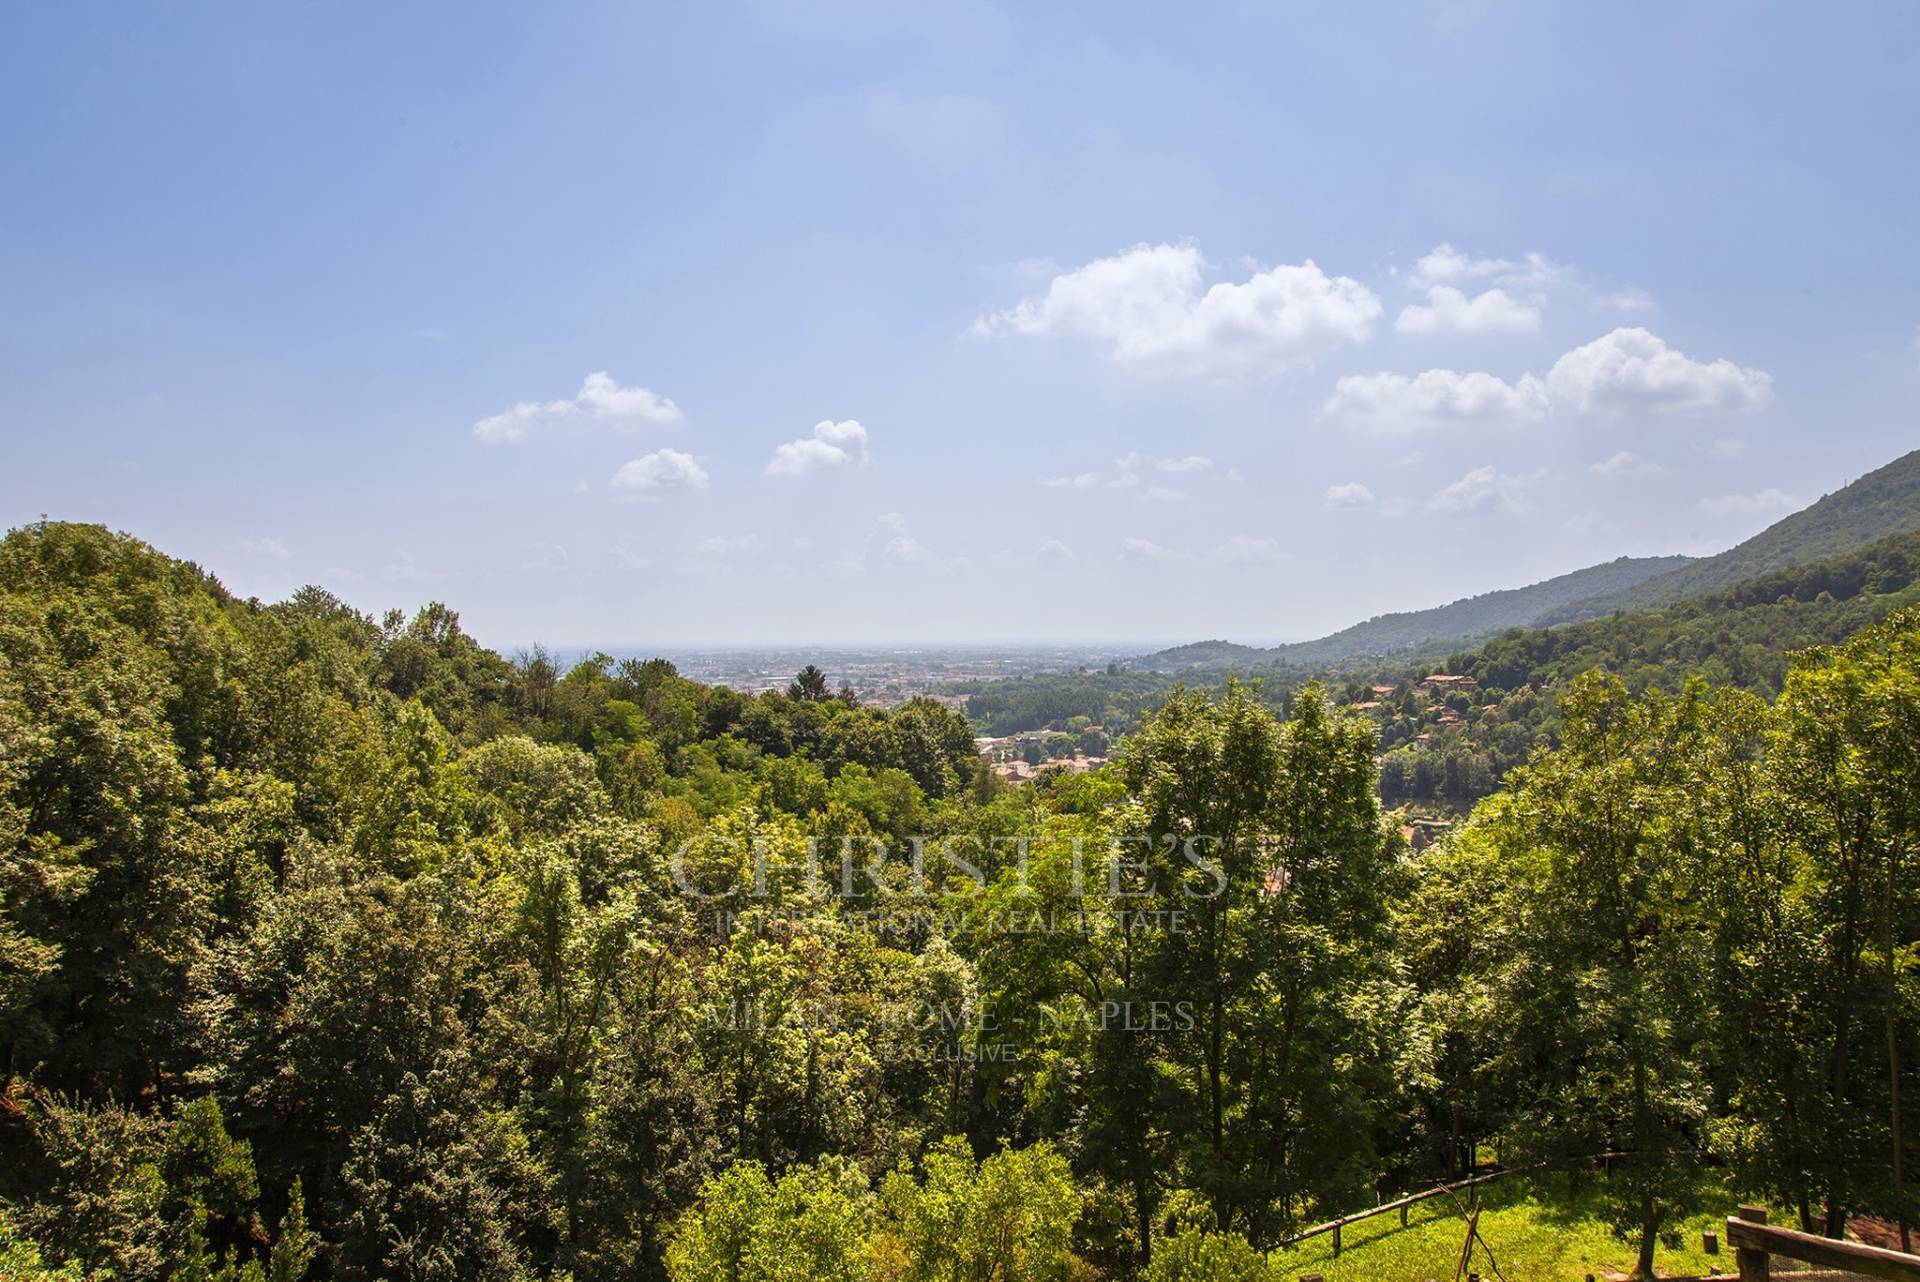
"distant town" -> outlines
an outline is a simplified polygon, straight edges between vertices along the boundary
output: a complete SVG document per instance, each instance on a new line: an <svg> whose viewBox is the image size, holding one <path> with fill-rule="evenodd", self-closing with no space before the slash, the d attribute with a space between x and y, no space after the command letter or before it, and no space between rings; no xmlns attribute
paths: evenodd
<svg viewBox="0 0 1920 1282"><path fill-rule="evenodd" d="M1008 679L1100 668L1143 652L1146 646L1117 644L1103 647L942 647L878 649L791 648L637 651L624 648L619 653L670 659L682 675L704 683L724 685L746 694L785 689L795 672L810 662L826 672L835 688L848 687L863 705L888 709L916 697L931 697L959 710L965 698L945 689L957 683Z"/></svg>

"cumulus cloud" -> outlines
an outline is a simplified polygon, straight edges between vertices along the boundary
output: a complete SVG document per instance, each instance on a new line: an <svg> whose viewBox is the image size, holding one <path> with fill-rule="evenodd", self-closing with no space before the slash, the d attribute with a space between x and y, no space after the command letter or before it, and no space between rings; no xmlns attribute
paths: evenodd
<svg viewBox="0 0 1920 1282"><path fill-rule="evenodd" d="M1479 334L1532 332L1540 327L1542 312L1538 301L1518 298L1501 288L1493 288L1471 297L1454 286L1436 285L1427 290L1428 303L1409 305L1401 311L1395 323L1397 332L1412 334Z"/></svg>
<svg viewBox="0 0 1920 1282"><path fill-rule="evenodd" d="M1385 427L1412 427L1461 422L1522 423L1544 419L1550 408L1546 386L1538 379L1526 374L1513 384L1487 373L1432 369L1411 377L1391 372L1340 377L1324 409L1327 414L1353 422Z"/></svg>
<svg viewBox="0 0 1920 1282"><path fill-rule="evenodd" d="M1427 502L1429 512L1459 515L1484 512L1519 512L1527 509L1526 491L1545 474L1543 469L1520 475L1504 473L1491 466L1483 466L1469 471L1458 479L1435 493Z"/></svg>
<svg viewBox="0 0 1920 1282"><path fill-rule="evenodd" d="M492 444L517 443L526 440L533 431L559 422L576 419L594 420L625 428L678 423L685 417L674 402L643 387L622 387L605 370L588 374L575 397L541 402L520 402L501 412L477 421L471 430L477 439Z"/></svg>
<svg viewBox="0 0 1920 1282"><path fill-rule="evenodd" d="M930 551L912 533L904 516L896 512L885 514L879 518L875 542L878 557L881 561L902 565L925 565L933 559Z"/></svg>
<svg viewBox="0 0 1920 1282"><path fill-rule="evenodd" d="M1076 562L1076 556L1070 546L1057 539L1046 539L1032 552L1032 560L1042 565L1063 567Z"/></svg>
<svg viewBox="0 0 1920 1282"><path fill-rule="evenodd" d="M758 535L749 533L729 536L710 536L697 542L694 547L694 554L705 557L723 558L759 552L763 545Z"/></svg>
<svg viewBox="0 0 1920 1282"><path fill-rule="evenodd" d="M943 572L960 569L970 563L966 557L945 557L938 555L916 537L903 513L889 512L878 517L864 545L849 550L827 563L826 569L841 575L860 575L877 566L894 565Z"/></svg>
<svg viewBox="0 0 1920 1282"><path fill-rule="evenodd" d="M1589 470L1596 475L1606 477L1622 477L1655 475L1666 471L1661 465L1642 459L1628 451L1620 451L1602 461L1592 464Z"/></svg>
<svg viewBox="0 0 1920 1282"><path fill-rule="evenodd" d="M697 490L707 488L710 479L708 474L690 454L670 449L662 449L623 464L609 482L615 490L631 494L646 495L676 490Z"/></svg>
<svg viewBox="0 0 1920 1282"><path fill-rule="evenodd" d="M1369 488L1361 483L1354 482L1333 485L1328 488L1325 495L1326 506L1337 508L1357 508L1370 506L1374 503L1375 497Z"/></svg>
<svg viewBox="0 0 1920 1282"><path fill-rule="evenodd" d="M1199 477L1214 470L1214 461L1206 456L1158 457L1139 452L1130 452L1115 460L1112 471L1090 471L1044 478L1040 483L1048 488L1077 490L1110 489L1140 490L1144 498L1160 501L1177 501L1186 497L1186 492L1161 485L1143 487L1143 474L1159 473L1169 476ZM1229 473L1229 479L1239 479L1236 473Z"/></svg>
<svg viewBox="0 0 1920 1282"><path fill-rule="evenodd" d="M1042 484L1050 488L1075 489L1091 489L1100 486L1101 478L1099 472L1085 472L1076 474L1042 479Z"/></svg>
<svg viewBox="0 0 1920 1282"><path fill-rule="evenodd" d="M1654 308L1654 299L1640 287L1603 284L1576 267L1534 250L1518 258L1477 257L1444 242L1418 260L1405 279L1412 289L1431 293L1445 287L1461 295L1460 287L1484 284L1518 299L1538 310L1549 293L1571 294L1601 308L1619 311L1642 311ZM1537 315L1533 324L1524 326L1530 330L1537 327ZM1415 329L1406 332L1433 332Z"/></svg>
<svg viewBox="0 0 1920 1282"><path fill-rule="evenodd" d="M1183 554L1141 537L1127 537L1122 540L1120 552L1121 559L1143 564L1166 563L1186 559Z"/></svg>
<svg viewBox="0 0 1920 1282"><path fill-rule="evenodd" d="M772 476L803 477L815 471L846 466L865 466L868 461L868 431L858 422L852 419L839 422L824 420L814 426L811 436L784 443L776 448L765 468L765 474Z"/></svg>
<svg viewBox="0 0 1920 1282"><path fill-rule="evenodd" d="M1783 515L1799 509L1803 504L1800 500L1776 488L1767 488L1752 494L1734 494L1700 499L1698 507L1710 516L1727 519Z"/></svg>
<svg viewBox="0 0 1920 1282"><path fill-rule="evenodd" d="M1521 423L1538 421L1553 413L1597 413L1634 410L1675 413L1752 410L1765 406L1773 395L1771 374L1737 366L1724 358L1709 362L1694 361L1642 327L1622 327L1560 357L1544 379L1525 373L1511 383L1491 373L1432 369L1413 376L1388 372L1340 377L1322 412L1357 423L1385 427L1429 425L1452 422Z"/></svg>
<svg viewBox="0 0 1920 1282"><path fill-rule="evenodd" d="M1652 410L1666 412L1758 409L1770 402L1772 395L1772 376L1764 371L1740 367L1724 358L1702 363L1686 356L1643 327L1621 327L1560 357L1546 379L1556 406L1579 411L1610 410Z"/></svg>
<svg viewBox="0 0 1920 1282"><path fill-rule="evenodd" d="M1409 279L1414 288L1427 289L1434 286L1483 279L1513 271L1516 265L1507 259L1477 258L1457 249L1451 243L1443 243L1417 260Z"/></svg>
<svg viewBox="0 0 1920 1282"><path fill-rule="evenodd" d="M1348 277L1329 277L1312 261L1254 271L1246 280L1203 283L1207 264L1196 245L1142 244L1053 277L1044 293L974 322L976 335L1012 334L1077 338L1102 346L1113 361L1136 372L1171 375L1220 374L1284 368L1305 362L1328 351L1369 339L1382 310L1380 301L1367 287Z"/></svg>

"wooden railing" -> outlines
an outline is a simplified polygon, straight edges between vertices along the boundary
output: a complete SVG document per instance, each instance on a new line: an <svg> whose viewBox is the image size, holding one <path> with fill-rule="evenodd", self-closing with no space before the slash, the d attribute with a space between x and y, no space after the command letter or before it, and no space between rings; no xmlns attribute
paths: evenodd
<svg viewBox="0 0 1920 1282"><path fill-rule="evenodd" d="M1811 1234L1766 1224L1766 1210L1762 1207L1742 1205L1737 1216L1726 1219L1726 1241L1736 1249L1739 1282L1770 1282L1771 1256L1780 1256L1851 1274L1887 1279L1891 1282L1920 1282L1920 1256Z"/></svg>
<svg viewBox="0 0 1920 1282"><path fill-rule="evenodd" d="M1472 1188L1499 1178L1509 1172L1503 1169L1449 1184L1444 1184L1310 1227L1284 1240L1282 1245L1291 1246L1323 1234L1332 1233L1332 1253L1337 1258L1341 1251L1341 1230L1344 1226L1390 1212L1399 1211L1401 1226L1407 1225L1407 1208L1428 1199Z"/></svg>

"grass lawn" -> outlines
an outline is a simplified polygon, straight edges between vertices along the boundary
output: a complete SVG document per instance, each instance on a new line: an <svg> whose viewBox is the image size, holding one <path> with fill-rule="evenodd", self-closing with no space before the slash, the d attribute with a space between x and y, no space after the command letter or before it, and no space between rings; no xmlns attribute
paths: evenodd
<svg viewBox="0 0 1920 1282"><path fill-rule="evenodd" d="M1545 1201L1535 1199L1521 1178L1511 1177L1482 1187L1483 1205L1478 1227L1507 1282L1579 1282L1590 1271L1598 1278L1626 1275L1634 1263L1635 1249L1610 1233L1602 1217L1598 1187L1590 1187ZM1458 1203L1442 1195L1410 1208L1408 1228L1402 1229L1394 1212L1343 1228L1341 1256L1333 1258L1330 1235L1322 1235L1296 1248L1274 1252L1269 1259L1283 1278L1319 1271L1330 1282L1452 1282L1465 1233L1464 1193ZM1701 1250L1701 1230L1720 1229L1735 1202L1722 1185L1712 1182L1701 1185L1698 1212L1684 1220L1678 1248L1658 1247L1655 1269L1663 1276L1701 1276L1716 1268L1723 1274L1736 1273L1732 1252L1722 1241L1720 1255L1708 1256ZM1495 1276L1478 1243L1469 1269L1490 1280Z"/></svg>

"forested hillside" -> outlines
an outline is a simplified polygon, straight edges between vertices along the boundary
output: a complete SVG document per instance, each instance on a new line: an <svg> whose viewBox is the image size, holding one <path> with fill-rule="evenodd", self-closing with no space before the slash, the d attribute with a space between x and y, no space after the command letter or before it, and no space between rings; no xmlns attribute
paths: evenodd
<svg viewBox="0 0 1920 1282"><path fill-rule="evenodd" d="M1543 625L1590 617L1621 610L1634 610L1722 591L1760 575L1852 552L1888 536L1920 529L1920 450L1905 455L1788 516L1735 547L1638 584L1598 592L1535 620Z"/></svg>
<svg viewBox="0 0 1920 1282"><path fill-rule="evenodd" d="M1769 1202L1820 1231L1910 1205L1894 1174L1893 1086L1912 1094L1920 997L1906 963L1920 928L1920 612L1909 610L1794 662L1777 699L1701 682L1662 694L1585 672L1555 700L1555 733L1453 837L1416 855L1376 796L1382 717L1311 681L1272 706L1250 685L1173 692L1144 713L1108 768L1007 789L980 766L966 721L927 699L883 713L831 696L818 680L755 698L685 680L665 662L507 660L474 643L446 607L369 619L315 588L277 605L236 599L200 570L97 527L41 523L0 542L0 1253L13 1277L451 1279L1274 1279L1298 1276L1290 1232L1497 1153L1547 1198L1578 1184L1644 1273L1705 1188ZM1818 610L1912 591L1913 542L1877 551L1871 566L1752 586L1739 610ZM1506 637L1472 661L1533 671L1559 660ZM1599 1181L1591 1157L1630 1153Z"/></svg>
<svg viewBox="0 0 1920 1282"><path fill-rule="evenodd" d="M1524 763L1537 747L1557 743L1562 724L1559 697L1581 674L1598 669L1620 678L1631 691L1678 690L1694 678L1771 697L1782 691L1795 651L1839 643L1920 599L1920 532L1892 537L1859 552L1761 576L1727 592L1650 611L1548 628L1510 631L1469 652L1428 656L1416 667L1388 668L1348 681L1349 699L1368 703L1369 682L1396 682L1395 693L1372 713L1381 723L1383 800L1443 804L1462 811L1495 789L1509 770ZM1435 701L1413 696L1419 678L1432 669L1471 677L1477 687Z"/></svg>
<svg viewBox="0 0 1920 1282"><path fill-rule="evenodd" d="M1384 614L1316 640L1260 649L1219 641L1202 642L1163 651L1136 661L1137 666L1161 672L1197 667L1270 665L1312 667L1368 656L1381 656L1432 645L1450 645L1510 628L1536 625L1578 601L1630 588L1689 564L1691 557L1673 556L1648 558L1621 558L1520 588L1494 591L1424 610Z"/></svg>
<svg viewBox="0 0 1920 1282"><path fill-rule="evenodd" d="M1318 669L1411 650L1430 654L1509 629L1553 626L1625 611L1640 611L1726 591L1757 576L1853 553L1889 536L1920 530L1920 451L1912 452L1853 482L1725 552L1699 559L1682 556L1618 559L1521 588L1490 592L1430 609L1385 614L1315 640L1262 648L1213 639L1171 648L1135 660L1134 667L1161 672L1260 667Z"/></svg>
<svg viewBox="0 0 1920 1282"><path fill-rule="evenodd" d="M1560 725L1558 696L1579 674L1598 668L1619 676L1636 694L1657 687L1676 691L1692 676L1772 697L1782 688L1794 651L1841 642L1906 605L1920 604L1920 532L1890 537L1860 551L1766 575L1698 600L1551 628L1511 629L1468 650L1435 643L1392 658L1357 657L1334 665L1231 664L1170 674L1123 671L1055 674L953 687L968 694L968 712L989 734L1071 727L1076 717L1099 724L1108 736L1129 732L1179 683L1218 690L1233 676L1260 678L1262 699L1284 715L1294 691L1318 677L1326 680L1339 702L1364 712L1378 724L1382 750L1381 795L1388 804L1415 803L1461 812L1492 791L1538 747L1556 743ZM1476 686L1439 696L1420 687L1434 671L1468 676Z"/></svg>

